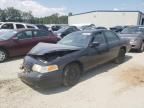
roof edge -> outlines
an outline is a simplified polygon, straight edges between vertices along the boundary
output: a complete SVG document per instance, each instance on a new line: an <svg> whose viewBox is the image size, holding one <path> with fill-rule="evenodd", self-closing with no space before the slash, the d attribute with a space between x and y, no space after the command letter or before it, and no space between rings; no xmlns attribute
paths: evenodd
<svg viewBox="0 0 144 108"><path fill-rule="evenodd" d="M95 10L97 11L92 11L80 13L71 15L72 16L74 16L84 14L96 12L137 12L141 14L143 14L143 12L136 10L115 10L117 11L113 10Z"/></svg>

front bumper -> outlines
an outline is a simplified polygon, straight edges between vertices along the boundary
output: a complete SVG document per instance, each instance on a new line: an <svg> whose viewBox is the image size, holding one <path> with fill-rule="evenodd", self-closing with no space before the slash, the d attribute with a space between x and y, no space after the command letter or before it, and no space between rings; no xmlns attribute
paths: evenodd
<svg viewBox="0 0 144 108"><path fill-rule="evenodd" d="M57 85L62 84L63 79L62 77L62 73L64 72L60 71L54 71L56 72L44 73L44 74L36 72L23 72L18 74L18 77L25 83L31 86L44 87L49 87Z"/></svg>
<svg viewBox="0 0 144 108"><path fill-rule="evenodd" d="M141 46L140 42L137 42L133 43L135 42L130 42L131 48L132 49L140 49Z"/></svg>

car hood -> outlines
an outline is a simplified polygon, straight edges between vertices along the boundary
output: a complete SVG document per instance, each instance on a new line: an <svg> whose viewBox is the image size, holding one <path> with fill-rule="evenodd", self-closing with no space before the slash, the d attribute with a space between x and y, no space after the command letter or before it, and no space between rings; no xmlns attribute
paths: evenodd
<svg viewBox="0 0 144 108"><path fill-rule="evenodd" d="M78 50L82 49L80 47L70 46L58 44L54 44L44 43L40 43L36 45L28 54L29 55L38 55L38 56L50 53L61 51L67 51Z"/></svg>

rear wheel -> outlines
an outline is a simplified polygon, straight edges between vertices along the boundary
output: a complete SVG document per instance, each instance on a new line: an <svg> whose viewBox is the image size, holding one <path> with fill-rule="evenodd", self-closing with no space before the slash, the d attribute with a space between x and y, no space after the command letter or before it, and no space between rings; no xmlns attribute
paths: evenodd
<svg viewBox="0 0 144 108"><path fill-rule="evenodd" d="M5 50L1 49L0 50L0 63L5 61L6 60L8 56Z"/></svg>
<svg viewBox="0 0 144 108"><path fill-rule="evenodd" d="M126 53L125 49L120 49L118 56L115 60L114 62L117 64L120 64L124 62L125 58L125 53Z"/></svg>
<svg viewBox="0 0 144 108"><path fill-rule="evenodd" d="M79 64L75 63L71 63L73 64L69 64L69 65L65 67L64 72L64 78L63 82L64 86L72 86L78 83L79 79L80 79L81 71Z"/></svg>

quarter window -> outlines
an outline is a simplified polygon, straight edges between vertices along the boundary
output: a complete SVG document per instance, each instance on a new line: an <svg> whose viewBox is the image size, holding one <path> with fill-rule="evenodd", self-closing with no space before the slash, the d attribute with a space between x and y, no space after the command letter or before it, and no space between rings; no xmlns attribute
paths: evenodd
<svg viewBox="0 0 144 108"><path fill-rule="evenodd" d="M108 42L112 42L120 40L119 39L119 37L114 33L110 31L106 31L105 34L107 38Z"/></svg>

